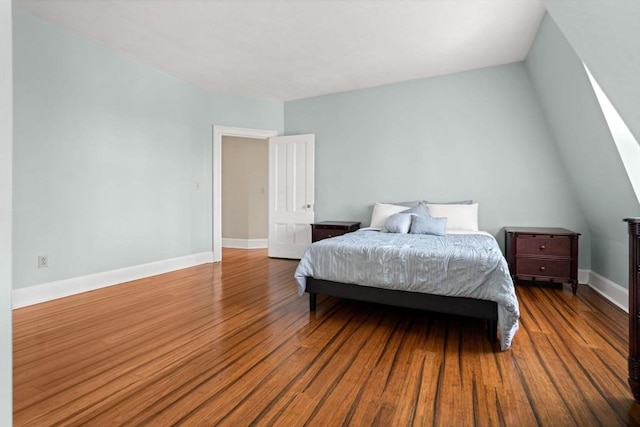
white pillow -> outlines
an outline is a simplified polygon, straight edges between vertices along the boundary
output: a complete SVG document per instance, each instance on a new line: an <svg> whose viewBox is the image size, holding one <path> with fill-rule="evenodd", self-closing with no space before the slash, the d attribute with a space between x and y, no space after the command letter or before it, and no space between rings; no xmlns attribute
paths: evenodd
<svg viewBox="0 0 640 427"><path fill-rule="evenodd" d="M472 204L427 204L427 206L429 213L432 217L447 217L447 230L455 230L478 231L478 203Z"/></svg>
<svg viewBox="0 0 640 427"><path fill-rule="evenodd" d="M374 205L371 218L370 227L371 228L381 229L384 225L389 217L392 215L403 211L409 209L408 207L396 205L380 203L376 202Z"/></svg>
<svg viewBox="0 0 640 427"><path fill-rule="evenodd" d="M407 234L411 227L412 221L412 217L418 215L411 213L412 214L398 213L390 216L385 223L380 232L390 233L394 233Z"/></svg>

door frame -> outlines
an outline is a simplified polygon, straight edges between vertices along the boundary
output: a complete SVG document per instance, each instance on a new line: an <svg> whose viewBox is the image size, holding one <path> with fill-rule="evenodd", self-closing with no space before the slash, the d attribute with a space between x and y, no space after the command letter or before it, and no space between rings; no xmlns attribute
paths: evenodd
<svg viewBox="0 0 640 427"><path fill-rule="evenodd" d="M222 175L222 136L229 136L259 139L266 139L278 135L277 131L257 129L233 127L213 125L213 167L212 180L213 226L212 230L213 262L220 262L222 259L222 187L221 183Z"/></svg>

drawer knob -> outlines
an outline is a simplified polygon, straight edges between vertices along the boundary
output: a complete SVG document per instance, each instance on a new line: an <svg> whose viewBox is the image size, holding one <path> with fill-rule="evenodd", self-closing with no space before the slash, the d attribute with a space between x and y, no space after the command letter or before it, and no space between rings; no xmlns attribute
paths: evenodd
<svg viewBox="0 0 640 427"><path fill-rule="evenodd" d="M547 269L543 266L542 265L539 269L541 270L539 271L544 271Z"/></svg>
<svg viewBox="0 0 640 427"><path fill-rule="evenodd" d="M541 245L540 248L540 250L545 250L546 249L545 245Z"/></svg>

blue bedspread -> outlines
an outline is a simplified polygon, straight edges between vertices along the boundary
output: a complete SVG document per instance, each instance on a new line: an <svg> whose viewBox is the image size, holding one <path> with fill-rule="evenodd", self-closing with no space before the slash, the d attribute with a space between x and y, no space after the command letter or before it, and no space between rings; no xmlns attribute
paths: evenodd
<svg viewBox="0 0 640 427"><path fill-rule="evenodd" d="M495 301L498 305L498 320L502 350L508 349L518 328L519 306L506 261L495 239L487 233L469 234L448 234L444 236L386 233L375 231L360 230L355 232L313 243L306 251L295 272L299 294L304 293L307 277L366 286L459 297L463 297Z"/></svg>

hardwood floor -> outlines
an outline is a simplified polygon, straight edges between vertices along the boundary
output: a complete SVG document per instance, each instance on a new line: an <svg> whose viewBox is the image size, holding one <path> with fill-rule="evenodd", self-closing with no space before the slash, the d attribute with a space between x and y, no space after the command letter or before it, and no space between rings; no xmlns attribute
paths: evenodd
<svg viewBox="0 0 640 427"><path fill-rule="evenodd" d="M627 385L627 315L583 285L574 297L569 289L518 287L522 323L510 350L502 352L486 340L482 322L469 318L448 316L319 296L316 314L308 311L308 296L298 297L293 277L296 261L268 259L262 250L225 250L222 264L208 264L15 310L14 315L14 425L83 425L282 425L346 425L545 426L638 425L638 408Z"/></svg>

